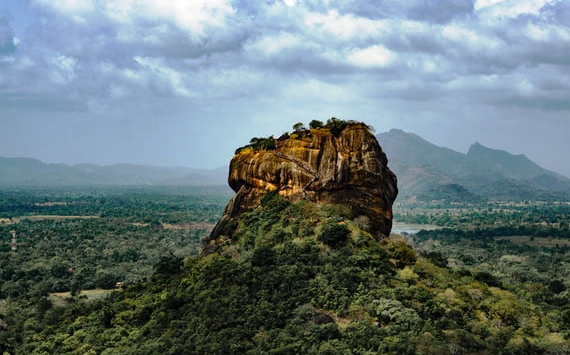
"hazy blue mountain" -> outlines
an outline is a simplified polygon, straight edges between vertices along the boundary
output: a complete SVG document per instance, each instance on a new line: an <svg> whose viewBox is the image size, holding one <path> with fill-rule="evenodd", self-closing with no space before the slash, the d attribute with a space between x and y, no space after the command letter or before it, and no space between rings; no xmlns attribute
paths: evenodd
<svg viewBox="0 0 570 355"><path fill-rule="evenodd" d="M119 164L104 166L89 164L80 164L71 166L64 164L46 164L38 160L29 158L0 158L0 186L35 186L40 187L63 186L100 185L180 185L195 186L206 185L227 185L227 168L207 169L198 169L183 167L169 167L123 164Z"/></svg>
<svg viewBox="0 0 570 355"><path fill-rule="evenodd" d="M433 144L415 134L393 129L377 135L380 144L388 157L390 167L398 176L399 200L410 198L421 200L442 200L462 202L473 202L487 199L514 200L570 198L570 179L541 167L523 155L517 155L501 150L492 149L475 142L466 154ZM183 167L168 167L119 164L104 166L89 164L80 164L71 166L64 164L46 164L36 159L24 158L0 158L0 187L29 186L45 187L56 186L125 185L175 185L188 186L227 185L227 166L209 170Z"/></svg>
<svg viewBox="0 0 570 355"><path fill-rule="evenodd" d="M378 140L390 161L397 160L404 163L415 166L422 166L427 165L437 167L443 172L447 172L460 171L465 162L463 154L447 148L437 146L415 134L396 129L393 129L388 132L377 135Z"/></svg>
<svg viewBox="0 0 570 355"><path fill-rule="evenodd" d="M475 201L479 199L514 199L553 198L560 195L566 196L570 195L570 179L541 167L523 155L515 155L505 151L488 148L478 143L473 143L466 154L433 144L415 134L393 129L388 132L377 135L380 144L388 156L390 167L398 177L398 183L401 199L412 197L425 200L442 199L450 201Z"/></svg>
<svg viewBox="0 0 570 355"><path fill-rule="evenodd" d="M530 160L524 155L514 155L502 150L497 150L485 147L479 143L473 143L466 156L467 160L475 165L483 165L490 172L498 175L516 179L530 179L538 176L545 175L561 178L563 177L553 172L547 170L539 166Z"/></svg>

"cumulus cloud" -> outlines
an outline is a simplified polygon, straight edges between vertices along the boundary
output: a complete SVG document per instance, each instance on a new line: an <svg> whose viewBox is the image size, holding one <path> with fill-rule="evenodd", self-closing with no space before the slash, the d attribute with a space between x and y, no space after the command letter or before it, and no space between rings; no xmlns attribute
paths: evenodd
<svg viewBox="0 0 570 355"><path fill-rule="evenodd" d="M539 15L542 9L547 5L557 2L559 0L477 0L474 5L474 10L481 12L486 16L498 18L511 18L526 14L533 15Z"/></svg>
<svg viewBox="0 0 570 355"><path fill-rule="evenodd" d="M418 112L432 123L440 113L458 112L457 107L473 107L472 113L462 112L461 119L477 122L477 112L491 112L496 120L507 120L509 110L525 110L526 114L548 111L550 120L569 113L570 74L570 2L560 0L386 0L380 5L375 0L276 0L272 1L210 0L26 0L25 14L20 4L13 16L0 19L0 98L4 107L48 107L83 111L100 119L106 115L121 116L140 103L172 112L171 100L191 106L191 112L211 113L216 109L240 110L256 117L267 111L253 112L257 106L293 114L333 107L341 112L357 111L368 117L379 111L411 118ZM306 105L304 109L294 107L296 103Z"/></svg>
<svg viewBox="0 0 570 355"><path fill-rule="evenodd" d="M506 75L520 68L542 65L541 71L547 76L560 74L559 66L564 64L564 47L570 38L569 29L557 22L548 20L547 9L560 5L556 0L526 1L494 0L462 1L456 0L429 2L419 1L389 1L381 6L368 0L350 2L336 1L321 1L248 3L223 0L170 1L162 3L151 0L102 0L97 2L85 0L34 0L35 7L47 14L39 38L29 39L27 51L31 56L40 53L37 70L45 72L45 83L72 86L88 82L90 86L81 88L86 100L99 95L101 99L123 97L135 91L156 95L194 98L212 89L201 73L209 75L213 84L233 71L270 73L277 70L285 75L314 75L314 80L349 82L352 75L375 69L376 80L389 82L396 73L403 80L414 80L420 76L427 86L455 78L482 75ZM0 26L0 35L5 43L10 43L11 34ZM521 94L520 85L513 85L509 92ZM536 94L537 90L525 90L526 97ZM454 91L463 89L454 85Z"/></svg>
<svg viewBox="0 0 570 355"><path fill-rule="evenodd" d="M397 60L397 55L391 51L384 47L380 45L376 45L363 49L355 50L348 55L348 61L352 64L357 66L368 67L380 67L378 68L388 67Z"/></svg>

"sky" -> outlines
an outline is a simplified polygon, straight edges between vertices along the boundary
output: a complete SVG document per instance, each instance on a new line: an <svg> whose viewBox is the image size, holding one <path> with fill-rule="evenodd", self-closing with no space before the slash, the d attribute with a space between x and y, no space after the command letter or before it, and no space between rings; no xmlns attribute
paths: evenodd
<svg viewBox="0 0 570 355"><path fill-rule="evenodd" d="M367 122L379 133L395 128L416 134L433 143L465 153L473 142L517 154L522 154L546 168L570 177L570 0L233 0L0 0L0 157L33 157L48 163L90 163L102 165L122 163L209 168L227 166L236 148L247 144L253 136L279 135L298 123L335 117Z"/></svg>

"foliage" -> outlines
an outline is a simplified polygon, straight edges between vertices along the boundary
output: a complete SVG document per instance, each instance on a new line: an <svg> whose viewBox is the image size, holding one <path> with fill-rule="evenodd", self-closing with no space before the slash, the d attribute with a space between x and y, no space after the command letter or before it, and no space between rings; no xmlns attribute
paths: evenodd
<svg viewBox="0 0 570 355"><path fill-rule="evenodd" d="M324 243L332 248L339 248L346 245L348 241L349 236L351 232L345 225L334 223L325 226L318 239Z"/></svg>
<svg viewBox="0 0 570 355"><path fill-rule="evenodd" d="M259 151L274 150L276 146L275 140L276 139L272 136L264 138L256 137L251 138L249 144L236 150L235 154L239 154L242 151L248 148L252 149L255 151Z"/></svg>
<svg viewBox="0 0 570 355"><path fill-rule="evenodd" d="M538 237L550 236L559 237L567 236L570 223L570 203L566 202L527 201L521 203L503 202L464 203L453 204L441 203L432 204L428 203L399 204L393 219L399 222L426 224L432 224L453 229L459 232L469 233L474 230L486 230L485 234L490 233L496 236L519 235L530 235Z"/></svg>
<svg viewBox="0 0 570 355"><path fill-rule="evenodd" d="M292 127L295 132L300 132L306 130L303 123L301 122L297 122L297 123L292 126L294 127Z"/></svg>
<svg viewBox="0 0 570 355"><path fill-rule="evenodd" d="M339 119L335 117L333 117L328 120L327 119L326 127L330 130L333 135L338 136L344 129L347 125L347 122Z"/></svg>
<svg viewBox="0 0 570 355"><path fill-rule="evenodd" d="M309 124L310 129L315 129L322 128L324 124L322 121L316 120L311 120Z"/></svg>
<svg viewBox="0 0 570 355"><path fill-rule="evenodd" d="M276 141L288 139L290 138L301 139L311 135L310 129L328 129L333 135L338 137L345 128L349 126L361 126L370 131L374 131L372 127L365 124L365 123L352 120L342 120L332 116L325 124L321 121L317 120L311 120L309 124L309 129L301 122L295 123L292 127L293 131L292 134L285 132L276 140L274 136L264 137L253 137L248 144L239 148L235 152L236 155L249 150L248 149L255 151L268 151L276 149Z"/></svg>
<svg viewBox="0 0 570 355"><path fill-rule="evenodd" d="M126 284L133 283L150 275L162 256L173 255L179 257L198 253L202 238L208 234L212 225L219 217L229 195L226 190L163 187L102 189L97 191L73 189L0 191L0 208L7 217L0 226L0 299L8 297L29 298L46 296L50 292L78 291L97 287L112 288L120 281ZM17 234L17 251L11 251L10 245L13 230Z"/></svg>
<svg viewBox="0 0 570 355"><path fill-rule="evenodd" d="M8 331L0 333L0 351L12 354L285 354L506 354L562 353L568 349L570 307L563 301L568 289L563 276L545 281L521 282L503 277L492 265L521 263L517 255L501 258L498 253L512 252L513 245L493 242L493 238L467 239L444 236L436 241L430 236L391 237L379 242L348 217L339 218L338 208L324 208L306 201L291 203L270 192L255 210L241 216L234 234L226 244L217 246L212 254L190 257L182 264L178 254L163 256L152 274L105 299L88 302L76 299L63 307L41 297L12 298L4 305L0 304L0 313L9 325ZM60 278L66 278L66 260L61 260L52 272ZM456 266L460 252L475 264ZM558 256L552 250L550 256L563 266L565 254ZM535 265L547 270L554 265ZM454 254L450 255L441 245L446 245ZM22 289L10 287L10 292L17 293ZM476 264L480 257L485 263Z"/></svg>
<svg viewBox="0 0 570 355"><path fill-rule="evenodd" d="M481 198L467 189L461 185L456 183L446 184L440 185L429 190L418 194L417 199L421 201L425 201L440 200L444 202L455 202L460 201L464 203L474 203L479 202Z"/></svg>

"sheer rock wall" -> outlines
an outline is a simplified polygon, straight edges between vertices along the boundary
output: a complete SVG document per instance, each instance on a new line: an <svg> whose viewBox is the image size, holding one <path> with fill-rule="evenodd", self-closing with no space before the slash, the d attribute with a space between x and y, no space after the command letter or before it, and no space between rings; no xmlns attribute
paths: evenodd
<svg viewBox="0 0 570 355"><path fill-rule="evenodd" d="M275 150L255 150L251 148L242 149L231 159L228 182L230 186L236 193L226 208L222 217L212 232L210 239L215 239L223 235L232 236L232 223L240 214L251 210L258 206L262 197L269 191L278 190L279 194L293 202L304 199L320 204L343 204L352 210L354 217L362 215L368 217L369 231L379 239L389 236L392 224L392 205L398 193L396 176L387 166L388 161L376 138L364 124L349 124L338 135L333 135L328 128L313 129L293 134L290 138L276 140Z"/></svg>

